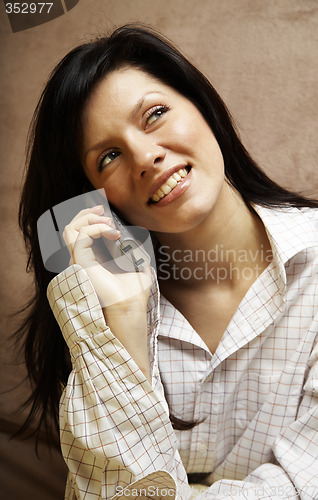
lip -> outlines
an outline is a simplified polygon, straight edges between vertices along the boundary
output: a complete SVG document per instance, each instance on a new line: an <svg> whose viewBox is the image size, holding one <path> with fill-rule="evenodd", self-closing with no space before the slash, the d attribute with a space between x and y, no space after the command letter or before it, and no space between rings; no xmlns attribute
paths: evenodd
<svg viewBox="0 0 318 500"><path fill-rule="evenodd" d="M180 170L190 165L187 164L181 164L183 165L179 165L171 167L166 170L156 179L152 185L148 194L148 202L149 202L154 193L159 189L161 185L162 185L167 181L169 177Z"/></svg>
<svg viewBox="0 0 318 500"><path fill-rule="evenodd" d="M165 197L161 199L157 202L149 205L152 207L163 207L169 204L178 198L186 191L190 184L192 179L192 173L193 169L192 167L186 177L185 177L169 192ZM186 167L182 167L180 168L184 168Z"/></svg>

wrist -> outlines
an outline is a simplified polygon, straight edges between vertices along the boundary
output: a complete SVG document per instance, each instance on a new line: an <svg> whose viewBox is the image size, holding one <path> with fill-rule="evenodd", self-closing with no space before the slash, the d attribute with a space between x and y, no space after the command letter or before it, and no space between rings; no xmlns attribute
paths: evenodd
<svg viewBox="0 0 318 500"><path fill-rule="evenodd" d="M138 318L144 315L147 315L147 301L136 297L129 297L131 298L124 300L126 301L119 302L103 308L104 315L108 318L115 318L124 316L128 316L133 319L134 317Z"/></svg>

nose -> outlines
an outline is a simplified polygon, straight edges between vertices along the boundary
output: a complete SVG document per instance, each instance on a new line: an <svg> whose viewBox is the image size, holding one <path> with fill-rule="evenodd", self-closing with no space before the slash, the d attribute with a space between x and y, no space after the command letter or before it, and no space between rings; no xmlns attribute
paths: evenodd
<svg viewBox="0 0 318 500"><path fill-rule="evenodd" d="M156 168L163 162L166 155L165 148L154 142L153 139L148 136L138 140L135 140L132 149L132 161L134 177L139 179L147 174L147 172L152 170Z"/></svg>

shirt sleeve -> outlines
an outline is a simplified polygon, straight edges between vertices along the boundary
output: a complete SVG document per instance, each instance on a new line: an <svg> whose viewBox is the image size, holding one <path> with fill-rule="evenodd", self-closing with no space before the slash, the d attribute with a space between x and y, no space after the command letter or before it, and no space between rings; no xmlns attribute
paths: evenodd
<svg viewBox="0 0 318 500"><path fill-rule="evenodd" d="M123 346L114 336L106 324L97 296L85 271L75 264L54 278L48 288L48 300L70 351L73 368L60 400L60 436L62 453L69 469L69 475L66 498L73 499L74 492L77 499L118 499L141 495L159 498L175 498L179 496L176 484L186 484L186 475L178 457L175 434L171 425L161 387L154 382L155 390ZM179 462L179 472L175 469Z"/></svg>

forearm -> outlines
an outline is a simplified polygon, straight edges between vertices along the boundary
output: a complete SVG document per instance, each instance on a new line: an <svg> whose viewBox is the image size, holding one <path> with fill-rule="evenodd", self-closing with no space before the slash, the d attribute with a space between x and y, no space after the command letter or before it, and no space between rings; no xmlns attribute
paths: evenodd
<svg viewBox="0 0 318 500"><path fill-rule="evenodd" d="M103 309L103 313L105 318L106 323L116 337L124 346L150 383L151 383L151 377L149 368L149 364L147 342L147 316L146 305L139 302L130 300L123 303L117 304Z"/></svg>

